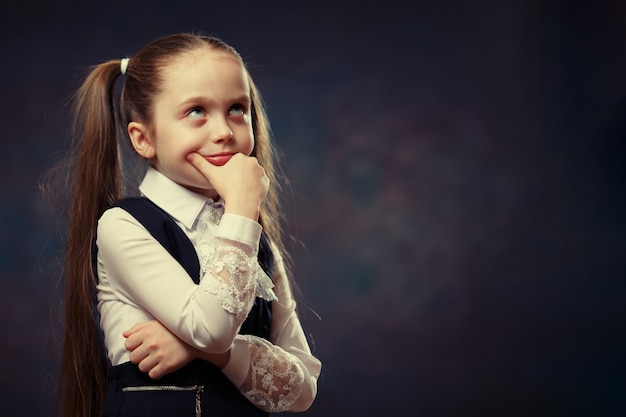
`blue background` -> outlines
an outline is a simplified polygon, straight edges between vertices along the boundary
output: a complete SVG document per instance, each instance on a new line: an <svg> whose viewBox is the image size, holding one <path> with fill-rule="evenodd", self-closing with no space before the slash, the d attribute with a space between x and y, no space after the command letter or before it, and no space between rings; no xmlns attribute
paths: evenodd
<svg viewBox="0 0 626 417"><path fill-rule="evenodd" d="M0 400L3 416L49 416L60 348L61 270L65 223L59 210L38 189L43 176L67 151L70 114L68 102L88 65L132 54L155 37L181 31L198 31L219 36L240 50L264 96L290 186L284 196L295 276L302 290L301 315L315 352L324 363L317 402L305 415L311 416L626 415L626 273L626 55L625 2L616 1L419 1L217 2L146 0L118 2L10 1L0 5L0 196Z"/></svg>

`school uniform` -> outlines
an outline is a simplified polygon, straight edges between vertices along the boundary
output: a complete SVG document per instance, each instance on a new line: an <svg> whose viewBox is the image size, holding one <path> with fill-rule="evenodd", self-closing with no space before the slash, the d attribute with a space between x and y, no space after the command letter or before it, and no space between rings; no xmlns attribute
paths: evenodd
<svg viewBox="0 0 626 417"><path fill-rule="evenodd" d="M106 348L111 365L109 392L106 399L104 416L195 416L260 416L275 411L299 410L309 406L316 394L316 386L321 364L311 353L295 311L295 305L280 257L274 260L258 223L240 216L224 214L221 204L194 193L174 183L150 167L140 187L144 199L125 200L103 214L99 222L97 236L98 310ZM155 382L131 363L121 333L134 325L155 318L169 328L176 329L180 338L199 349L230 345L231 359L224 369L220 370L207 362L197 360ZM238 331L232 346L232 335Z"/></svg>

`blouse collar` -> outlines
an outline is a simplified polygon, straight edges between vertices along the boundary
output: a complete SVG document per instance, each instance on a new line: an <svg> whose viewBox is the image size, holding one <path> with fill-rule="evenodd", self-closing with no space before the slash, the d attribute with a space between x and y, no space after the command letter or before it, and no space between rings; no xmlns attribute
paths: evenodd
<svg viewBox="0 0 626 417"><path fill-rule="evenodd" d="M139 188L140 192L189 229L192 229L197 218L205 204L214 205L220 203L211 199L191 191L171 180L151 166L147 170L146 174Z"/></svg>

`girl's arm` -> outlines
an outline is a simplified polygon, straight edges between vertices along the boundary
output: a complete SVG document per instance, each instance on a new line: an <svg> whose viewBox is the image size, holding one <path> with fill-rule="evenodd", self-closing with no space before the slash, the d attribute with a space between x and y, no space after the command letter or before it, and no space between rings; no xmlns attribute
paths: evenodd
<svg viewBox="0 0 626 417"><path fill-rule="evenodd" d="M295 311L296 304L287 280L282 259L277 259L278 272L274 281L278 300L273 302L272 315L271 343L259 337L236 335L231 350L231 357L229 363L222 371L235 384L246 397L258 407L270 412L291 410L295 411L308 409L316 395L317 381L321 366L319 360L312 356L299 320ZM223 167L214 167L196 153L188 154L188 159L209 181L224 200L226 212L230 211L254 218L268 188L267 178L254 158L246 158L240 154L236 155ZM242 192L246 186L251 186L250 191ZM232 170L227 176L224 167ZM245 161L247 170L241 169ZM256 174L244 176L246 172ZM240 184L233 187L233 182Z"/></svg>
<svg viewBox="0 0 626 417"><path fill-rule="evenodd" d="M317 382L321 369L321 362L312 355L299 319L296 313L296 304L286 276L282 259L277 257L276 262L275 289L278 300L272 302L273 319L271 329L270 341L251 335L237 335L230 351L230 362L221 370L254 405L268 412L295 411L304 411L310 407L317 394Z"/></svg>
<svg viewBox="0 0 626 417"><path fill-rule="evenodd" d="M103 319L110 318L104 325L109 344L123 348L122 332L139 322L155 318L186 343L204 352L211 353L223 353L228 351L255 298L255 291L259 280L269 280L260 267L256 258L261 227L257 222L240 216L225 214L216 231L206 275L197 286L182 267L130 214L119 208L113 208L105 212L99 221L97 238L99 271L99 306ZM125 359L118 355L115 362L120 363Z"/></svg>
<svg viewBox="0 0 626 417"><path fill-rule="evenodd" d="M147 373L153 379L158 379L185 366L191 361L198 358L210 362L221 369L227 364L230 358L230 350L220 354L207 353L194 348L176 336L157 320L139 323L122 334L126 339L125 346L130 352L130 361L138 366L141 371Z"/></svg>
<svg viewBox="0 0 626 417"><path fill-rule="evenodd" d="M224 373L254 405L268 412L293 411L303 411L309 408L315 398L317 390L317 381L321 367L320 361L312 355L295 310L296 305L284 271L282 261L277 258L275 283L278 300L272 303L273 316L271 334L271 343L264 339L249 335L237 335L230 350L222 355L207 354L191 347L176 337L157 321L139 324L124 334L127 338L126 346L131 352L131 362L139 364L140 369L156 379L183 366L193 359L200 358L208 361L223 369Z"/></svg>

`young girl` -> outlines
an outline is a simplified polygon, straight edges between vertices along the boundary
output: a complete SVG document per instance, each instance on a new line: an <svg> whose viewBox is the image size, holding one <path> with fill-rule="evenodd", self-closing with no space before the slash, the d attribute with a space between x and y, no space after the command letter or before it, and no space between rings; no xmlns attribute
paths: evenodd
<svg viewBox="0 0 626 417"><path fill-rule="evenodd" d="M156 39L131 58L106 62L94 68L76 95L75 119L75 156L66 265L66 320L60 390L61 407L65 416L258 416L273 412L306 410L314 400L321 363L312 356L296 312L294 299L283 261L276 182L267 121L258 91L236 50L216 38L182 34ZM151 163L140 186L141 197L122 199L122 178L117 137L119 132L128 138L136 153ZM118 106L114 86L121 75L124 81Z"/></svg>

